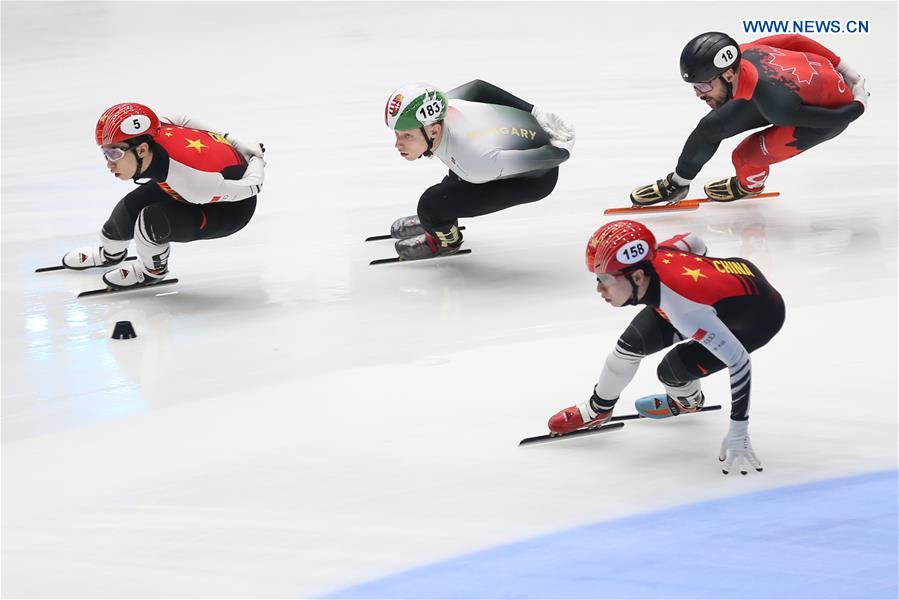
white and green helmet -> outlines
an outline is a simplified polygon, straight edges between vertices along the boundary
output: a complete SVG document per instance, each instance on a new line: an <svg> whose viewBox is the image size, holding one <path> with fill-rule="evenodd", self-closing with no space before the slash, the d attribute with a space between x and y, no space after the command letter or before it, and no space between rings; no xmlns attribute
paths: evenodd
<svg viewBox="0 0 899 600"><path fill-rule="evenodd" d="M434 86L422 83L406 84L391 94L385 108L385 121L388 127L396 131L403 131L414 130L443 120L446 116L448 108L448 102L443 92Z"/></svg>

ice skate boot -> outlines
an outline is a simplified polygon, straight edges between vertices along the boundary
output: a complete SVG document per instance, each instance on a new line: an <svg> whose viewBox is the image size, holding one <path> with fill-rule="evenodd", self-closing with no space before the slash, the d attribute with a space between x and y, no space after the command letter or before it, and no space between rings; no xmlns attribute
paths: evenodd
<svg viewBox="0 0 899 600"><path fill-rule="evenodd" d="M112 270L104 274L102 278L109 288L120 290L152 285L161 281L168 272L167 266L159 269L148 269L142 264L140 259Z"/></svg>
<svg viewBox="0 0 899 600"><path fill-rule="evenodd" d="M408 239L425 233L425 229L421 224L419 217L415 215L398 219L391 225L390 232L392 238L399 239Z"/></svg>
<svg viewBox="0 0 899 600"><path fill-rule="evenodd" d="M735 175L727 178L711 181L704 186L705 193L708 198L717 202L729 202L758 195L764 190L764 185L750 191L744 188Z"/></svg>
<svg viewBox="0 0 899 600"><path fill-rule="evenodd" d="M592 399L578 405L567 408L555 414L549 419L548 426L551 432L558 434L566 434L582 428L599 428L611 418L613 410L601 411L594 405Z"/></svg>
<svg viewBox="0 0 899 600"><path fill-rule="evenodd" d="M677 202L685 198L689 190L689 185L679 185L674 180L674 175L673 171L664 178L653 183L639 187L633 190L630 195L630 199L633 205L638 206L647 206L663 202L670 203Z"/></svg>
<svg viewBox="0 0 899 600"><path fill-rule="evenodd" d="M402 260L418 260L453 254L460 250L462 242L462 235L457 226L454 224L443 230L437 229L432 233L427 231L414 237L400 240L395 243L395 248L398 255Z"/></svg>
<svg viewBox="0 0 899 600"><path fill-rule="evenodd" d="M80 248L69 252L62 259L62 263L65 268L75 270L83 270L95 267L103 267L107 268L121 263L126 257L127 249L117 254L108 254L102 246Z"/></svg>
<svg viewBox="0 0 899 600"><path fill-rule="evenodd" d="M635 401L635 408L640 415L647 418L662 419L678 415L682 413L691 413L700 411L704 404L704 394L700 391L690 396L678 396L673 398L667 394L661 394L643 397Z"/></svg>

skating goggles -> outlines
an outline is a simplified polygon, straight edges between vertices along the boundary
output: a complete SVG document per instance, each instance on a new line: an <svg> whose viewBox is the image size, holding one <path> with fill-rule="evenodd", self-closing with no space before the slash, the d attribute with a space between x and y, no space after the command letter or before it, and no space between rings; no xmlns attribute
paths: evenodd
<svg viewBox="0 0 899 600"><path fill-rule="evenodd" d="M611 273L597 273L596 276L597 282L605 287L612 286L615 282L620 273L615 274Z"/></svg>
<svg viewBox="0 0 899 600"><path fill-rule="evenodd" d="M100 148L103 154L103 155L108 161L115 162L122 159L125 155L132 147L130 146L125 148L108 146L104 146Z"/></svg>
<svg viewBox="0 0 899 600"><path fill-rule="evenodd" d="M692 86L695 91L699 93L707 93L712 91L713 88L712 81L704 82L693 83Z"/></svg>

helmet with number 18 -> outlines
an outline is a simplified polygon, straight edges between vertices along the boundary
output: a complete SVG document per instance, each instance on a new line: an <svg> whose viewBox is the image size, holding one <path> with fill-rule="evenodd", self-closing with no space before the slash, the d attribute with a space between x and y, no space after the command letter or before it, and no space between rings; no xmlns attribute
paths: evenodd
<svg viewBox="0 0 899 600"><path fill-rule="evenodd" d="M717 32L706 32L693 38L685 45L680 58L680 70L683 81L691 83L697 83L706 82L718 77L727 70L738 66L741 56L739 45L734 39L725 33Z"/></svg>

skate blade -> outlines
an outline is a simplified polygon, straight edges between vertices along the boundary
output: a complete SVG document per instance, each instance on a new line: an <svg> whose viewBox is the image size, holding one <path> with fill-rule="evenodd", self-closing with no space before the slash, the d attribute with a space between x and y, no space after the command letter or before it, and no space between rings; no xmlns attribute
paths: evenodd
<svg viewBox="0 0 899 600"><path fill-rule="evenodd" d="M101 295L115 294L150 289L162 286L178 283L179 279L175 278L170 279L164 279L156 283L145 285L135 286L128 288L120 289L116 289L108 287L100 289L90 290L82 292L77 295L77 298L83 298Z"/></svg>
<svg viewBox="0 0 899 600"><path fill-rule="evenodd" d="M604 209L603 215L614 215L644 213L679 212L696 210L704 204L712 203L723 204L729 204L733 202L725 202L717 201L707 198L690 199L662 205L644 206L636 206ZM732 201L734 202L748 200L779 197L781 192L766 192L755 195Z"/></svg>
<svg viewBox="0 0 899 600"><path fill-rule="evenodd" d="M620 429L624 426L624 423L612 423L600 427L580 429L566 434L553 433L526 438L521 440L518 445L521 446L558 441L564 439L570 439L588 436Z"/></svg>
<svg viewBox="0 0 899 600"><path fill-rule="evenodd" d="M451 258L457 256L471 253L471 249L465 248L451 254L445 254L440 256L414 260L405 260L399 257L388 258L384 259L378 259L374 260L369 263L370 266L401 263L408 264L416 264L425 263L431 261Z"/></svg>

